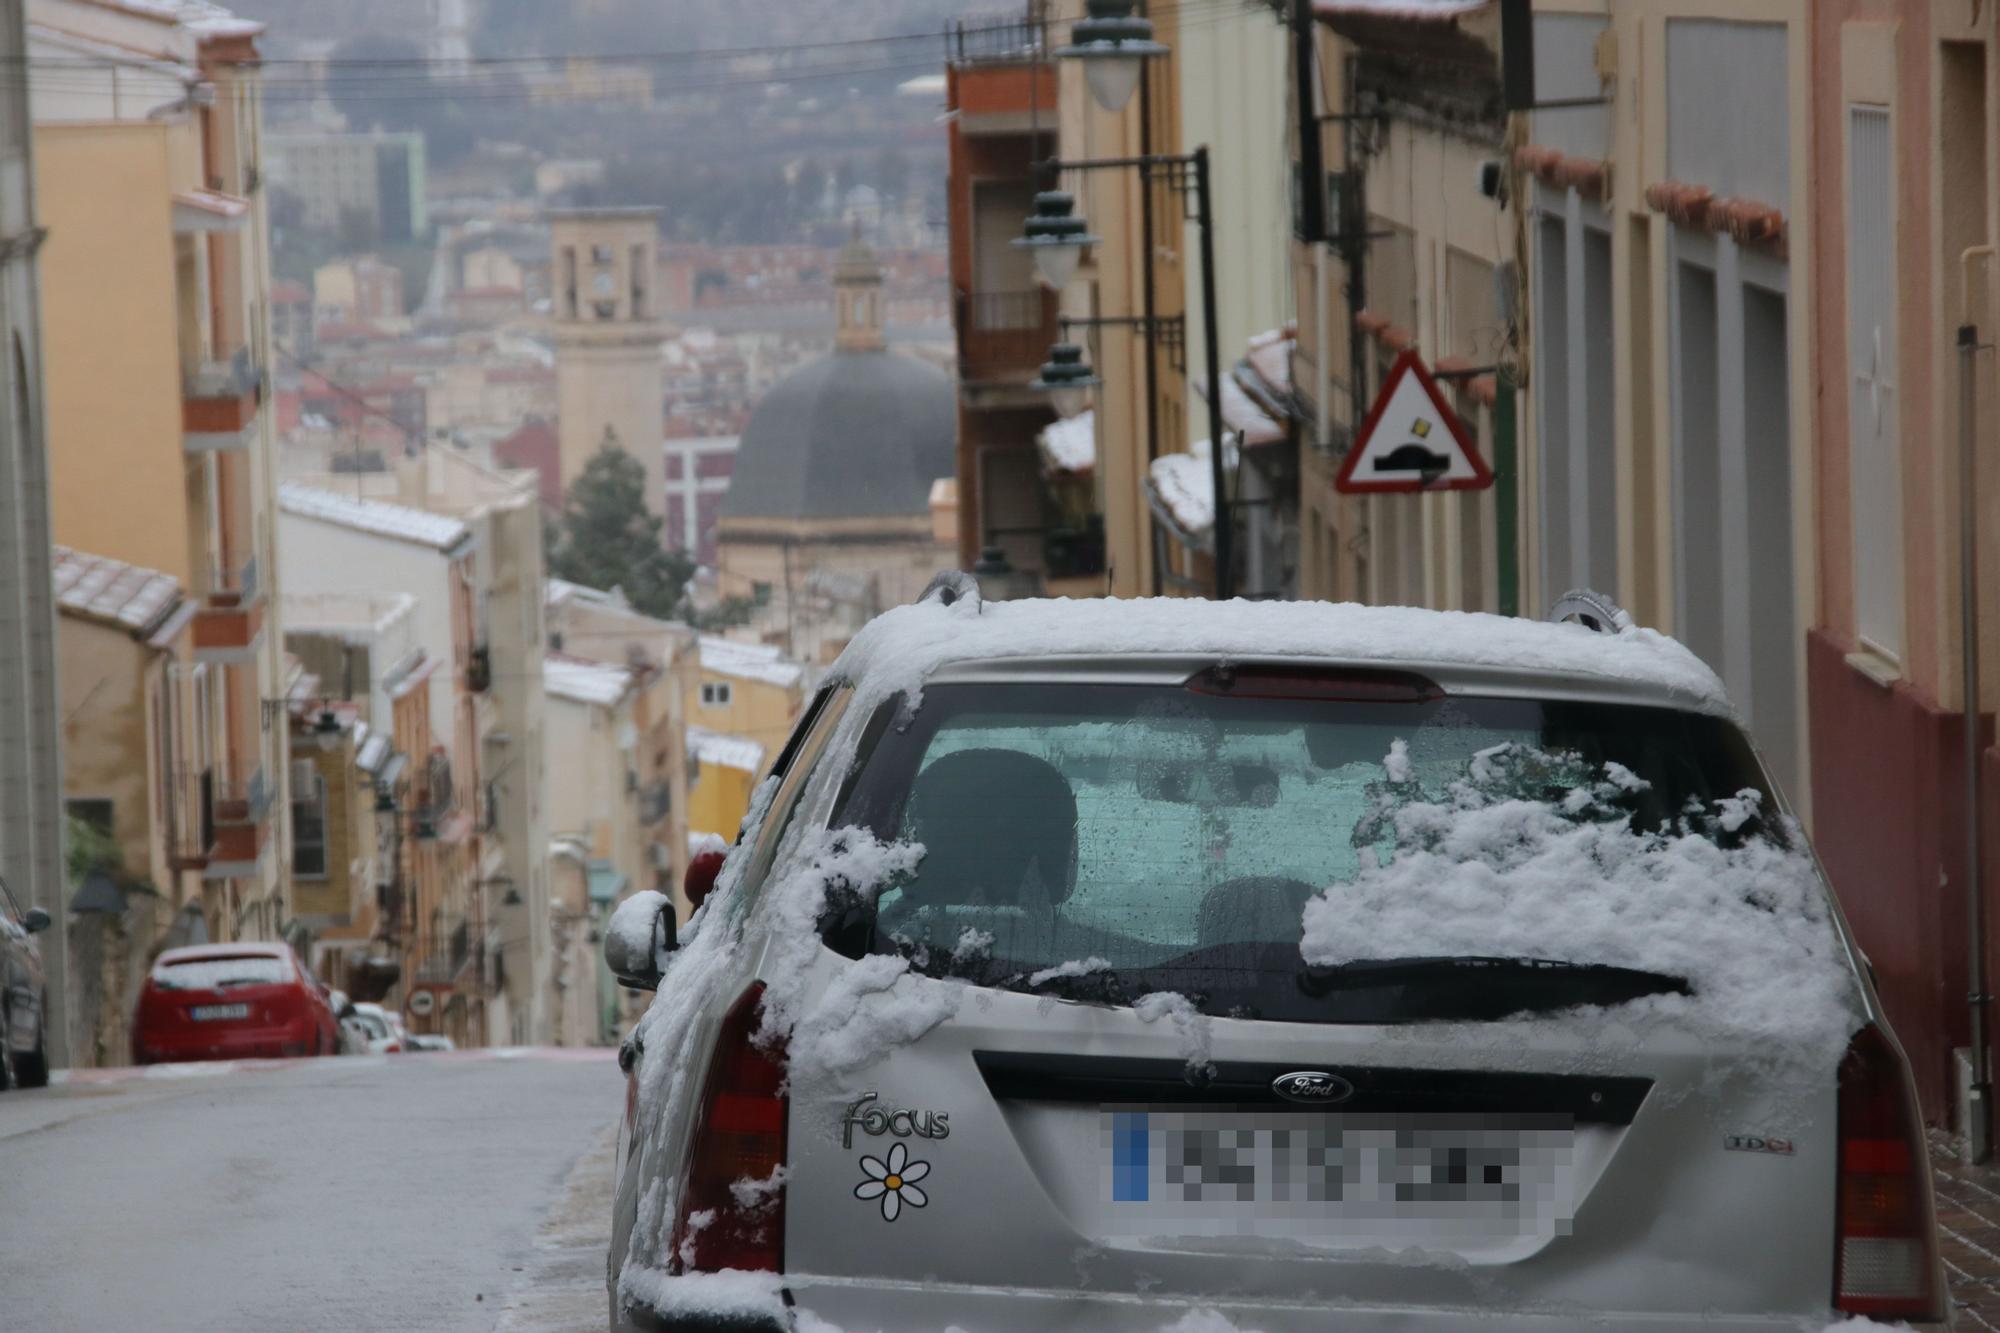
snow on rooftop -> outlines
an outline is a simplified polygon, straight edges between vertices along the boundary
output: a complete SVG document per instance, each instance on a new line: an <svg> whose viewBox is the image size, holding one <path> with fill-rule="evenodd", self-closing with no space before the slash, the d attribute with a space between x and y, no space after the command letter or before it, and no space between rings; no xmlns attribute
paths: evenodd
<svg viewBox="0 0 2000 1333"><path fill-rule="evenodd" d="M1096 452L1093 408L1053 423L1039 433L1038 442L1045 472L1083 473L1091 471L1095 466Z"/></svg>
<svg viewBox="0 0 2000 1333"><path fill-rule="evenodd" d="M925 679L950 662L1034 656L1133 654L1302 657L1340 662L1409 664L1422 668L1492 668L1558 676L1663 696L1677 706L1724 716L1733 715L1723 685L1712 670L1680 643L1656 631L1637 627L1609 635L1574 625L1478 613L1329 603L1152 599L1029 599L974 605L910 604L890 609L862 629L832 669L833 677L858 683L857 706L866 708L900 691L918 695Z"/></svg>
<svg viewBox="0 0 2000 1333"><path fill-rule="evenodd" d="M630 604L621 589L601 590L560 578L550 577L545 580L545 605L559 606L576 601L595 606L619 610L630 610Z"/></svg>
<svg viewBox="0 0 2000 1333"><path fill-rule="evenodd" d="M449 551L469 539L471 531L459 520L423 510L377 500L357 499L297 483L284 483L279 486L279 501L284 513Z"/></svg>
<svg viewBox="0 0 2000 1333"><path fill-rule="evenodd" d="M753 739L690 725L686 730L687 748L700 762L743 771L754 775L762 769L765 747Z"/></svg>
<svg viewBox="0 0 2000 1333"><path fill-rule="evenodd" d="M700 663L704 670L788 688L800 680L804 669L800 664L788 660L778 648L765 645L747 644L715 636L704 635L699 638Z"/></svg>
<svg viewBox="0 0 2000 1333"><path fill-rule="evenodd" d="M57 545L53 550L52 587L62 610L138 632L147 630L165 616L180 599L181 588L173 577L151 569Z"/></svg>
<svg viewBox="0 0 2000 1333"><path fill-rule="evenodd" d="M413 594L397 592L327 592L304 594L287 593L283 596L284 626L287 631L326 634L357 642L382 635L412 613L418 601Z"/></svg>
<svg viewBox="0 0 2000 1333"><path fill-rule="evenodd" d="M617 704L631 687L632 673L626 669L557 653L545 654L543 678L545 693L583 704L608 707Z"/></svg>

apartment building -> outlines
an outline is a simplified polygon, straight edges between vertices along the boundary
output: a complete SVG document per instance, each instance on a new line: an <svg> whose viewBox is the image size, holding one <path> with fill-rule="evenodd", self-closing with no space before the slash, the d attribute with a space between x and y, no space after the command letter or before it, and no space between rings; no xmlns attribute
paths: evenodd
<svg viewBox="0 0 2000 1333"><path fill-rule="evenodd" d="M498 711L487 696L493 685L493 660L482 635L478 577L480 536L460 518L287 482L280 490L281 566L287 588L302 597L360 593L407 594L414 651L393 663L375 664L388 705L386 732L407 763L378 782L394 820L397 930L402 950L400 1000L420 1030L441 1031L468 1045L513 1039L514 1017L500 982L501 952L493 941L499 900L535 879L506 884L488 855L503 795L491 779ZM419 989L431 995L421 1014L408 1003ZM385 722L371 707L370 725L383 730Z"/></svg>
<svg viewBox="0 0 2000 1333"><path fill-rule="evenodd" d="M37 256L46 234L37 222L32 129L26 83L16 78L0 85L0 874L17 900L49 911L49 1054L57 1064L69 1063L68 976L54 616L51 589L51 534ZM22 0L0 0L0 62L19 60L27 51Z"/></svg>
<svg viewBox="0 0 2000 1333"><path fill-rule="evenodd" d="M425 142L421 133L380 131L367 133L273 134L267 142L270 186L297 199L307 225L328 232L359 226L370 236L386 241L418 240L428 232Z"/></svg>
<svg viewBox="0 0 2000 1333"><path fill-rule="evenodd" d="M76 67L63 79L32 84L37 202L49 231L43 254L46 407L55 536L66 545L172 577L193 604L193 663L176 673L171 706L182 720L170 764L177 808L207 812L175 860L202 875L203 910L211 939L304 937L288 902L287 733L283 712L282 636L274 622L272 419L268 404L268 258L256 39L262 27L211 5L192 7L37 0L29 6L28 53Z"/></svg>

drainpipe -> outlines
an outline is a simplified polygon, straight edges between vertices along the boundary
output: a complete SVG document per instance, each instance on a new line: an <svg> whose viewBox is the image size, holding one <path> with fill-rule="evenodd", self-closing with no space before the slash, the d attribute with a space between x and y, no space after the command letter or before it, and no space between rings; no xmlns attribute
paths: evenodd
<svg viewBox="0 0 2000 1333"><path fill-rule="evenodd" d="M1988 1027L1990 1001L1985 944L1980 725L1977 556L1976 359L1981 347L1976 326L1971 321L1973 263L1993 257L1993 245L1966 248L1962 255L1962 319L1957 338L1960 379L1960 543L1962 668L1964 703L1964 783L1968 801L1966 886L1971 1069L1964 1110L1964 1159L1973 1165L1985 1161L1992 1152L1992 1080Z"/></svg>

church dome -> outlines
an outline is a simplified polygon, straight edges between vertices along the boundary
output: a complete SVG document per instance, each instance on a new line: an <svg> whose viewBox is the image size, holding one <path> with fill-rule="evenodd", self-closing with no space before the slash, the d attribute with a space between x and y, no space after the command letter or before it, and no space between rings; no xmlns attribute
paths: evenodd
<svg viewBox="0 0 2000 1333"><path fill-rule="evenodd" d="M792 373L767 392L742 433L721 514L725 518L826 519L928 515L932 482L955 474L956 395L945 372L911 357L878 350L835 352Z"/></svg>
<svg viewBox="0 0 2000 1333"><path fill-rule="evenodd" d="M835 352L784 377L762 398L741 435L721 516L730 519L835 519L928 516L931 483L956 471L956 397L948 375L930 364L885 350L880 270L873 253L857 235L840 254L834 277L839 324Z"/></svg>

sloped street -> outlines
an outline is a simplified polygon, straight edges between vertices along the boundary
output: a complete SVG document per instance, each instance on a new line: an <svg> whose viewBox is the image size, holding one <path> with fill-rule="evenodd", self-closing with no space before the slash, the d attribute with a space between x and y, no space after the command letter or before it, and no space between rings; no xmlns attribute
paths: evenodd
<svg viewBox="0 0 2000 1333"><path fill-rule="evenodd" d="M81 1076L45 1090L0 1095L0 1279L9 1327L60 1330L142 1327L179 1330L336 1329L510 1330L519 1333L603 1327L603 1251L608 1224L610 1159L621 1085L609 1051L508 1051L162 1067Z"/></svg>

